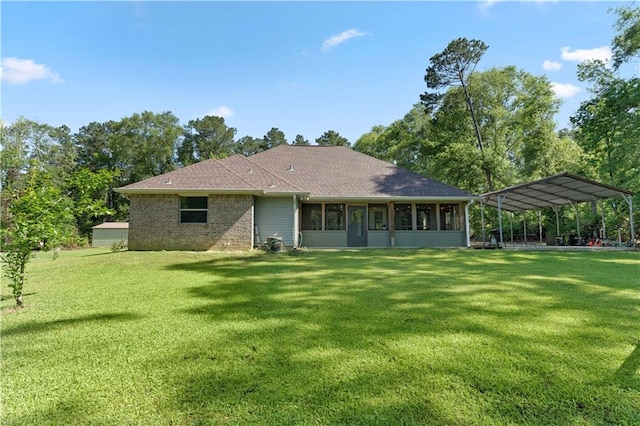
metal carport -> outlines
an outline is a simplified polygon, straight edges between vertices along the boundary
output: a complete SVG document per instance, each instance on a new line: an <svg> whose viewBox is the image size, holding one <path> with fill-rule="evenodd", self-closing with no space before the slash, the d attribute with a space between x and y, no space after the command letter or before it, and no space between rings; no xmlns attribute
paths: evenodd
<svg viewBox="0 0 640 426"><path fill-rule="evenodd" d="M630 237L634 238L633 206L632 197L634 193L624 189L618 188L587 179L583 177L566 173L563 173L534 181L487 193L480 195L483 209L485 204L498 208L500 245L504 245L502 217L502 210L517 212L551 207L557 213L556 207L564 205L575 205L579 203L595 201L611 198L623 198L628 205L629 211ZM483 245L485 240L484 231L484 212L483 217Z"/></svg>

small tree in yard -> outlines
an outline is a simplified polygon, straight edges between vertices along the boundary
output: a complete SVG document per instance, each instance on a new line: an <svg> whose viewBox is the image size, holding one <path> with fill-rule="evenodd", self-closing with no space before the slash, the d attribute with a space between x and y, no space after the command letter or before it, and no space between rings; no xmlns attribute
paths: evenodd
<svg viewBox="0 0 640 426"><path fill-rule="evenodd" d="M27 185L21 190L15 190L11 197L8 222L5 229L6 235L6 243L2 249L3 271L9 281L8 285L13 291L17 306L24 307L23 288L25 280L25 268L31 257L34 249L38 247L43 250L49 250L58 246L69 239L73 229L72 225L73 217L71 200L52 184L49 177L32 168L27 177Z"/></svg>

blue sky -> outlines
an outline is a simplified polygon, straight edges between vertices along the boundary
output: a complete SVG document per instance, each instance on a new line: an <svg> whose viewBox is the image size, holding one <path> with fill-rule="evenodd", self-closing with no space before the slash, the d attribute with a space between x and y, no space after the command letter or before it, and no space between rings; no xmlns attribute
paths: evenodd
<svg viewBox="0 0 640 426"><path fill-rule="evenodd" d="M1 2L2 120L8 124L20 116L57 126L67 124L73 131L93 121L117 120L140 111L171 111L184 123L207 114L222 115L229 126L237 128L237 138L247 135L261 138L272 126L281 129L290 141L299 133L312 142L326 130L335 130L353 142L374 125L389 125L409 111L426 87L422 78L431 56L443 50L456 37L478 38L490 46L477 70L513 65L536 75L546 75L565 102L557 119L560 128L567 126L569 117L590 94L576 78L576 64L583 59L608 57L616 15L607 10L625 3L590 1L509 2L495 1L469 2L9 2Z"/></svg>

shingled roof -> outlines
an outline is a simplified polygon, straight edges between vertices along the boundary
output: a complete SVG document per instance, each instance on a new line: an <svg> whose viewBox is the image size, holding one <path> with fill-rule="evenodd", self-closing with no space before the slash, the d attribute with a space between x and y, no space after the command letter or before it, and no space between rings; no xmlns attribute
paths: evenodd
<svg viewBox="0 0 640 426"><path fill-rule="evenodd" d="M120 188L119 192L131 194L140 193L172 193L189 191L270 194L303 194L311 199L432 198L463 199L475 198L475 196L459 189L427 178L412 172L345 147L325 146L297 146L284 145L247 157L239 155L219 160L208 160L181 169Z"/></svg>

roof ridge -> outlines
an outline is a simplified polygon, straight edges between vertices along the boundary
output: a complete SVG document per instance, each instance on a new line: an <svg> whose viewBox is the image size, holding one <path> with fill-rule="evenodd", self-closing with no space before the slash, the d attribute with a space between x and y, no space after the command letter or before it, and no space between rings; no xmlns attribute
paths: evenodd
<svg viewBox="0 0 640 426"><path fill-rule="evenodd" d="M246 180L240 175L222 163L224 162L221 160L217 160L218 163L226 170L249 186L252 189L258 190L262 190L263 189L259 188ZM233 156L231 157L225 157L228 158L232 158ZM238 155L240 154L235 154Z"/></svg>

